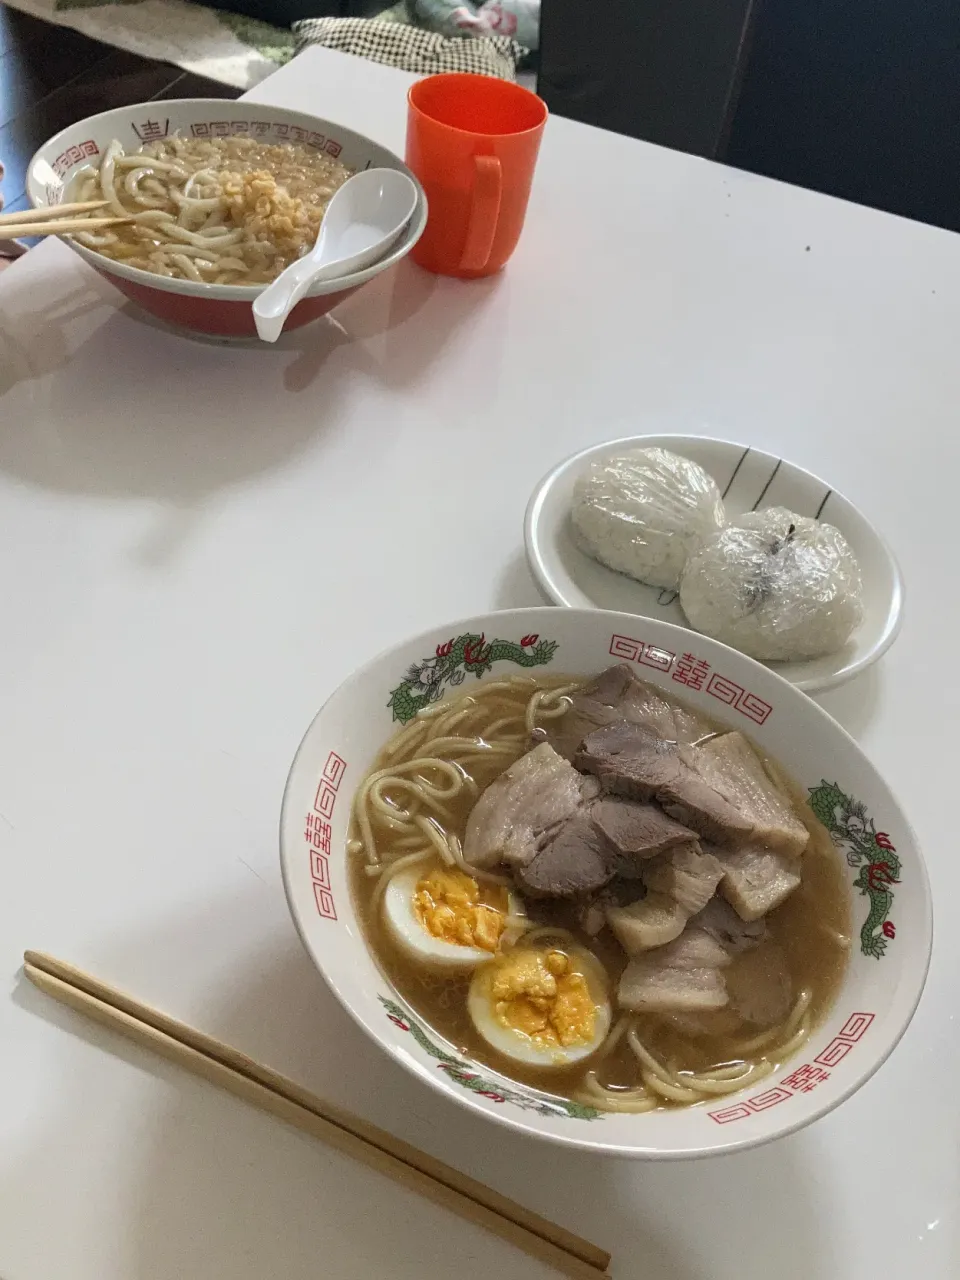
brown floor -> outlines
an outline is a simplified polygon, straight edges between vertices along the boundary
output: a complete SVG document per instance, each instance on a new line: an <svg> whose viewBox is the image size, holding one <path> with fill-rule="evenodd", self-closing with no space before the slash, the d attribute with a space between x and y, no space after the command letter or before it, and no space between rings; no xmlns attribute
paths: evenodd
<svg viewBox="0 0 960 1280"><path fill-rule="evenodd" d="M5 166L0 189L6 211L30 207L25 192L25 171L34 152L51 135L83 117L115 107L153 99L201 96L234 99L241 91L183 70L173 65L151 61L137 55L113 49L72 30L48 24L0 4L0 162Z"/></svg>

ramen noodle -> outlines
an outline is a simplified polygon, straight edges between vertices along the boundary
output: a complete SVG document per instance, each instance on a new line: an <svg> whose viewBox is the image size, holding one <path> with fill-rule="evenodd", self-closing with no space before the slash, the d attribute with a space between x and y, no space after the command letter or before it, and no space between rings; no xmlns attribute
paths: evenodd
<svg viewBox="0 0 960 1280"><path fill-rule="evenodd" d="M75 234L76 241L112 260L164 277L218 284L266 284L315 245L321 221L332 194L355 172L345 164L314 148L298 143L271 143L240 137L197 139L174 135L127 155L116 139L107 146L98 169L81 170L71 185L70 201L106 200L106 205L89 216L117 215L134 219L131 223Z"/></svg>

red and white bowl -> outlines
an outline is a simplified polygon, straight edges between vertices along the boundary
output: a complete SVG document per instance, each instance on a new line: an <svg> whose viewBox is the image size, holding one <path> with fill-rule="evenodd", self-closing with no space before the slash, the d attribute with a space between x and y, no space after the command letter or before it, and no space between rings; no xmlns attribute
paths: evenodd
<svg viewBox="0 0 960 1280"><path fill-rule="evenodd" d="M924 861L909 823L890 790L851 737L814 702L770 669L721 644L659 620L612 612L543 607L488 614L444 625L389 649L345 680L318 713L300 745L288 779L281 822L281 864L290 909L306 948L332 991L373 1042L426 1084L474 1112L525 1134L604 1153L645 1158L695 1157L748 1148L792 1132L832 1110L868 1081L894 1048L910 1022L924 986L932 944L932 906ZM426 702L517 671L591 675L616 662L628 662L638 675L681 697L695 709L746 733L790 772L830 831L844 864L852 908L853 943L850 961L835 1003L796 1056L762 1082L701 1105L641 1114L603 1113L550 1096L466 1057L423 1022L385 978L365 942L348 881L346 833L354 794L386 740Z"/></svg>
<svg viewBox="0 0 960 1280"><path fill-rule="evenodd" d="M27 192L35 208L62 203L75 172L96 163L111 140L118 139L128 151L175 132L194 137L255 136L274 142L296 142L321 149L353 168L384 167L403 171L417 184L419 195L416 211L402 236L384 257L370 267L333 281L318 283L292 311L284 328L293 329L324 315L368 281L406 256L422 234L427 218L426 198L416 179L397 156L374 141L339 124L294 111L249 102L212 99L184 99L122 107L87 118L62 130L36 151L27 171ZM165 278L109 259L69 239L68 245L133 301L163 321L201 333L225 336L256 336L251 304L264 285L221 285Z"/></svg>

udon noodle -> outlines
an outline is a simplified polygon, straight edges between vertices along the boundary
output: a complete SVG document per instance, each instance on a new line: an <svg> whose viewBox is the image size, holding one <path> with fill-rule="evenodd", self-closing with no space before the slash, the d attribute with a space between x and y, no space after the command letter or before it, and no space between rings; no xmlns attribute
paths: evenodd
<svg viewBox="0 0 960 1280"><path fill-rule="evenodd" d="M81 171L71 184L70 201L106 200L106 205L88 216L115 215L134 219L131 223L76 233L76 241L111 259L165 277L220 284L266 284L314 245L329 198L354 172L346 165L314 148L298 143L273 144L242 136L199 139L174 135L127 155L117 140L108 144L98 169Z"/></svg>
<svg viewBox="0 0 960 1280"><path fill-rule="evenodd" d="M462 979L415 971L381 927L380 908L391 879L412 867L439 864L460 871L495 890L509 881L503 874L469 864L463 854L463 837L469 812L484 789L544 736L544 728L566 714L571 696L582 684L563 677L533 679L520 676L480 683L472 693L426 707L390 740L356 793L348 851L355 899L372 950L402 995L442 1034L462 1051L528 1082L607 1111L638 1112L707 1101L761 1081L798 1050L827 1009L837 988L849 943L841 863L826 834L790 789L799 818L811 829L804 884L771 918L771 930L790 957L794 983L793 1006L775 1026L693 1039L657 1014L624 1012L616 1016L604 1041L579 1070L539 1074L505 1065L472 1031L462 1012L465 988ZM549 944L584 944L583 931L549 923L538 925L524 907L507 914L499 951ZM589 936L586 944L598 953L614 985L627 959L614 943Z"/></svg>

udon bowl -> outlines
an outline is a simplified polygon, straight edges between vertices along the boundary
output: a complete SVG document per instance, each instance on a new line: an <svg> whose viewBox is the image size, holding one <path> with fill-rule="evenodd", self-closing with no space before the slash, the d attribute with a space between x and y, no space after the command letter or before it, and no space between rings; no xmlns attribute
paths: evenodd
<svg viewBox="0 0 960 1280"><path fill-rule="evenodd" d="M61 204L76 172L97 163L110 141L117 138L128 151L176 132L195 137L252 136L272 142L294 142L320 149L353 168L384 167L403 171L417 184L419 198L413 217L395 245L373 265L335 280L315 284L287 318L284 329L293 329L324 315L374 277L402 259L419 239L426 222L426 199L416 179L397 156L374 141L339 124L289 110L250 102L212 99L182 99L122 107L87 118L60 131L35 153L27 170L27 192L35 208ZM139 306L165 322L204 334L238 337L256 336L251 304L265 285L225 285L166 278L107 258L69 238L69 246Z"/></svg>
<svg viewBox="0 0 960 1280"><path fill-rule="evenodd" d="M294 760L284 794L280 836L282 869L289 906L304 944L334 994L373 1042L430 1087L487 1118L529 1135L610 1154L647 1158L695 1157L754 1146L799 1129L839 1105L873 1075L903 1036L921 996L932 945L932 914L927 874L914 834L890 790L853 740L821 708L774 672L720 644L668 623L618 613L541 608L487 614L443 625L389 649L349 677L327 701L308 729ZM746 733L800 784L834 840L852 900L852 954L836 1002L793 1059L755 1085L689 1108L616 1115L557 1098L465 1057L413 1012L382 974L364 941L348 882L346 844L353 794L387 740L424 700L467 692L476 682L519 672L591 675L616 662L626 662L638 674L713 718Z"/></svg>

